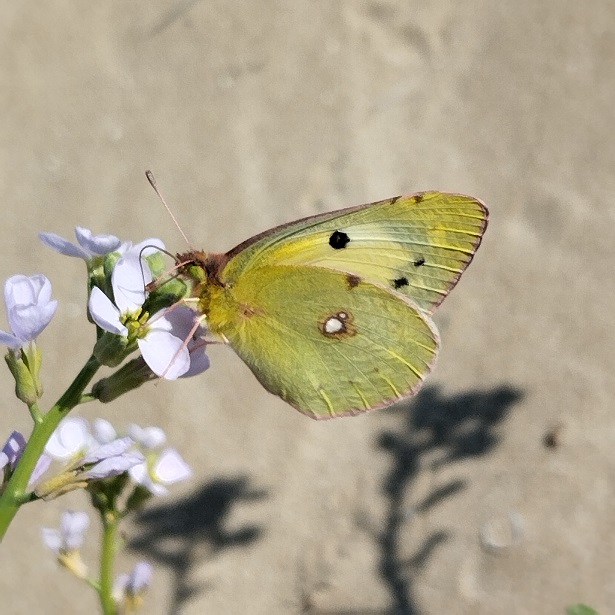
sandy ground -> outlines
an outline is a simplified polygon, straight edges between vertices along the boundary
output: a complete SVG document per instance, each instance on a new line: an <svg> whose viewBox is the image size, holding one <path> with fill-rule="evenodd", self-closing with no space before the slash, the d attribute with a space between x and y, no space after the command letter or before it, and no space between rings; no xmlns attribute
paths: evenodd
<svg viewBox="0 0 615 615"><path fill-rule="evenodd" d="M145 613L562 614L566 605L584 600L605 613L615 612L615 549L613 412L615 351L613 328L615 189L615 4L610 0L421 2L300 0L256 2L37 2L23 0L0 7L0 180L2 211L0 274L45 272L61 307L41 339L45 361L46 405L54 400L88 357L93 331L85 318L83 264L51 253L35 239L39 229L70 235L77 224L137 241L157 235L174 251L186 247L142 175L150 167L195 246L221 251L272 225L326 210L430 188L475 194L489 204L492 222L474 263L435 317L444 339L438 367L423 392L409 404L357 418L315 423L262 390L243 363L226 347L212 350L212 369L196 379L147 387L104 407L92 404L82 409L85 417L105 416L120 428L133 421L162 426L193 467L195 478L150 505L126 533L131 548L119 559L122 571L143 556L155 562L156 572ZM56 525L61 509L85 507L84 493L22 509L2 546L0 592L2 614L97 612L93 595L57 566L38 538L40 525ZM0 434L29 429L28 414L14 399L8 371L1 371ZM96 530L93 526L84 557L96 568ZM554 431L557 446L544 445Z"/></svg>

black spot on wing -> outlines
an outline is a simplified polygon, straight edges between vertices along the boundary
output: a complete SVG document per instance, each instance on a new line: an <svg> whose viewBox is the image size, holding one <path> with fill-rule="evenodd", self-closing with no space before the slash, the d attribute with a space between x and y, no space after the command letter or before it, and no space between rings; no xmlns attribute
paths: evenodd
<svg viewBox="0 0 615 615"><path fill-rule="evenodd" d="M417 267L421 266L425 264L425 259L422 257L417 257L413 262L414 266Z"/></svg>
<svg viewBox="0 0 615 615"><path fill-rule="evenodd" d="M392 284L395 289L398 289L408 285L409 283L407 278L402 276L392 281Z"/></svg>
<svg viewBox="0 0 615 615"><path fill-rule="evenodd" d="M361 281L360 277L353 274L347 274L346 277L346 282L349 289L350 290L358 286Z"/></svg>
<svg viewBox="0 0 615 615"><path fill-rule="evenodd" d="M334 249L341 249L345 248L350 241L350 237L342 231L335 230L329 238L329 245Z"/></svg>

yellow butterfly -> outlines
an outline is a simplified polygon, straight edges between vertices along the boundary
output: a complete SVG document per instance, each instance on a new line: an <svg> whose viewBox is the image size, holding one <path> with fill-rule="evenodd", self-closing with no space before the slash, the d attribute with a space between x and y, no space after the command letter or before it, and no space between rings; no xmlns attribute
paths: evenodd
<svg viewBox="0 0 615 615"><path fill-rule="evenodd" d="M271 229L248 240L225 254L194 252L177 256L196 281L194 293L209 330L225 340L250 368L264 387L307 415L316 419L353 415L392 404L415 393L434 364L439 349L439 335L430 315L455 285L477 249L487 225L488 211L484 204L472 197L438 192L425 192L312 216Z"/></svg>

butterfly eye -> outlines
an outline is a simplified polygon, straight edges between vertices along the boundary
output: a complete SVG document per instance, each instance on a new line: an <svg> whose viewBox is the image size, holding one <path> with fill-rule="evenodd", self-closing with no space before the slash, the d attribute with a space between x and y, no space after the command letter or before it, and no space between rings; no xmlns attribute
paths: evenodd
<svg viewBox="0 0 615 615"><path fill-rule="evenodd" d="M350 241L349 236L345 233L341 231L335 230L331 235L329 239L329 245L334 249L341 249L345 248Z"/></svg>

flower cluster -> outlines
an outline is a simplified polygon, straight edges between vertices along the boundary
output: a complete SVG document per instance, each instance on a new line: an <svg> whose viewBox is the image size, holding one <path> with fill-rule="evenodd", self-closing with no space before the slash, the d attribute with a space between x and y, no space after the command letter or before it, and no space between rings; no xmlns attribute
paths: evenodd
<svg viewBox="0 0 615 615"><path fill-rule="evenodd" d="M90 425L86 419L81 417L67 417L59 425L50 438L45 449L46 456L63 464L61 471L37 486L34 492L41 498L50 499L74 489L85 487L99 481L127 473L135 485L146 490L148 495L161 495L166 493L169 485L188 479L192 471L175 448L164 447L166 436L163 430L157 427L141 427L135 424L130 424L125 435L119 435L109 421L99 418ZM141 495L138 500L146 499ZM35 478L40 478L40 471Z"/></svg>
<svg viewBox="0 0 615 615"><path fill-rule="evenodd" d="M54 553L58 562L79 578L87 580L88 572L88 566L82 561L80 550L83 544L90 522L88 515L82 511L67 510L62 513L59 528L42 528L41 533L44 544ZM153 568L149 562L142 560L137 563L131 572L118 575L115 580L113 588L113 597L117 605L123 606L120 612L133 612L141 606L143 595L151 583Z"/></svg>
<svg viewBox="0 0 615 615"><path fill-rule="evenodd" d="M123 348L129 353L137 346L143 358L154 374L169 380L200 373L209 367L209 360L205 352L204 331L195 318L195 313L183 304L163 308L150 315L147 304L150 298L147 289L154 279L150 266L151 258L164 249L164 243L158 239L151 238L134 245L129 242L123 242L111 235L94 235L87 229L76 227L77 245L53 233L40 233L41 241L64 255L79 257L86 261L90 277L89 313L100 329L123 340ZM109 347L115 355L118 346L103 337L96 349L103 363L115 365L117 357L109 355ZM111 267L110 277L106 272Z"/></svg>
<svg viewBox="0 0 615 615"><path fill-rule="evenodd" d="M133 423L121 434L105 419L88 420L67 414L79 404L96 399L105 403L155 378L173 379L195 375L209 368L201 317L183 301L190 291L190 280L177 275L161 282L165 268L163 242L153 238L134 245L111 235L95 235L86 228L76 227L76 244L52 233L40 233L43 243L64 255L80 258L86 263L88 320L96 325L96 337L90 357L60 399L45 413L38 406L43 393L40 375L43 354L36 341L58 309L58 301L52 298L51 283L43 274L11 276L3 286L9 328L0 331L0 343L8 347L5 359L15 381L16 396L27 405L34 423L29 439L14 430L0 451L0 539L19 507L31 501L52 499L76 489L84 489L102 522L100 579L91 578L80 551L90 520L85 512L67 511L62 515L59 529L45 528L41 532L45 543L54 553L58 562L98 591L104 612L134 612L142 603L144 591L151 582L152 568L148 562L138 562L131 573L117 575L113 583L113 560L120 549L119 524L127 514L138 509L150 497L166 494L170 485L188 479L192 471L177 450L166 445L166 435L159 427L142 427ZM109 376L93 381L101 366L115 368Z"/></svg>

